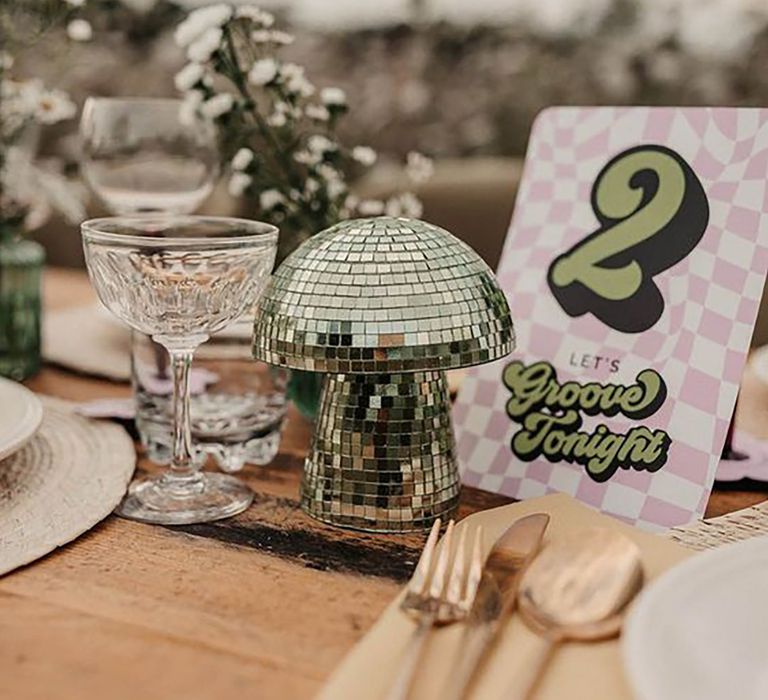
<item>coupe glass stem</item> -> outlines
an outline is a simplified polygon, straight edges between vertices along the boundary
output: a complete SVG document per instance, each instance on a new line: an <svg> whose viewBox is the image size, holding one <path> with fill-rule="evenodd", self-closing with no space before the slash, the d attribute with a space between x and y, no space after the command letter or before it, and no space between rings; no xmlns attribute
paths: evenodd
<svg viewBox="0 0 768 700"><path fill-rule="evenodd" d="M203 486L203 480L194 464L192 448L190 410L190 372L194 350L169 348L173 385L173 451L170 469L165 475L167 485L181 495L185 493L197 493Z"/></svg>

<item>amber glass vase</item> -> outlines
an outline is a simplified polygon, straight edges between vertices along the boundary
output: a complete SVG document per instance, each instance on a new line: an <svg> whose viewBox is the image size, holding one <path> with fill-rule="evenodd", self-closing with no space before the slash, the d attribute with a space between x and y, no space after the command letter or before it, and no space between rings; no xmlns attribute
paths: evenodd
<svg viewBox="0 0 768 700"><path fill-rule="evenodd" d="M43 248L36 242L23 238L19 229L0 226L0 375L21 381L39 370L41 359L41 278L45 255Z"/></svg>

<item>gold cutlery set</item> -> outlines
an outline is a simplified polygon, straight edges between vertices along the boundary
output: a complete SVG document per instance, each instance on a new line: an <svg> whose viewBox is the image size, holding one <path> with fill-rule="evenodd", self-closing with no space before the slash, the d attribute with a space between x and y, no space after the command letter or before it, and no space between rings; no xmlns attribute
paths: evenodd
<svg viewBox="0 0 768 700"><path fill-rule="evenodd" d="M643 574L639 548L625 536L605 528L582 529L542 546L550 516L542 512L519 518L500 536L483 563L482 554L482 527L477 527L471 537L464 526L457 540L453 520L448 525L442 541L438 546L440 520L434 524L400 607L417 625L406 648L396 676L384 700L408 700L430 632L436 627L461 622L464 626L459 650L440 696L441 700L465 700L493 650L499 633L516 609L527 626L544 640L537 657L527 665L528 677L511 679L504 700L530 700L547 665L559 644L571 641L590 642L612 638L620 633L624 610L642 586Z"/></svg>

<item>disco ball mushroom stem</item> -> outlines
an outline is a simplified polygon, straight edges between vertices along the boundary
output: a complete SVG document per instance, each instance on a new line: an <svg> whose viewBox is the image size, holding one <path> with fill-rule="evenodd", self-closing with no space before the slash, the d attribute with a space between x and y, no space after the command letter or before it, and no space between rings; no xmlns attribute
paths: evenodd
<svg viewBox="0 0 768 700"><path fill-rule="evenodd" d="M450 516L458 506L459 478L445 370L475 365L505 357L514 347L514 332L507 302L491 270L470 247L445 230L422 221L383 217L342 222L310 238L278 268L258 305L254 334L254 357L272 364L326 374L313 442L305 464L301 493L302 508L312 516L335 525L371 531L403 532L429 528L436 518Z"/></svg>

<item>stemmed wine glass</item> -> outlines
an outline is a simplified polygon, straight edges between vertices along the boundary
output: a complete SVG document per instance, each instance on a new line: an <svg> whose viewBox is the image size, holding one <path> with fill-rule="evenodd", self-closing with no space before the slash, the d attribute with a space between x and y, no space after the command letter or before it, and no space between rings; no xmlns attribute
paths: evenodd
<svg viewBox="0 0 768 700"><path fill-rule="evenodd" d="M278 230L269 224L234 218L151 214L95 219L83 223L81 229L86 262L92 284L104 306L133 329L149 335L169 352L173 384L173 448L170 468L158 476L134 481L117 512L127 518L161 524L182 524L209 521L234 515L249 507L254 494L233 476L199 471L194 461L191 442L189 372L195 348L251 309L269 277L275 258Z"/></svg>
<svg viewBox="0 0 768 700"><path fill-rule="evenodd" d="M121 215L152 211L181 214L192 214L211 192L217 178L219 161L215 126L211 121L198 116L191 116L189 122L180 118L181 100L169 98L118 98L89 97L84 106L80 126L83 155L81 165L87 183L112 213Z"/></svg>

